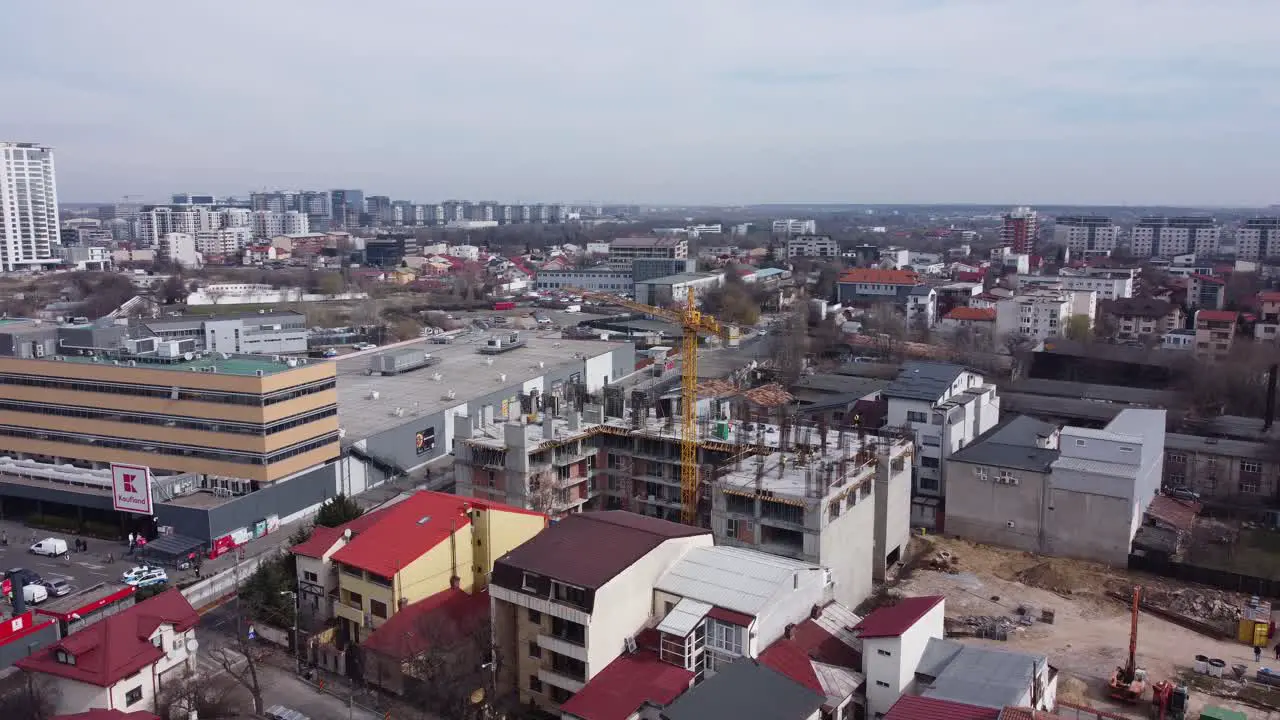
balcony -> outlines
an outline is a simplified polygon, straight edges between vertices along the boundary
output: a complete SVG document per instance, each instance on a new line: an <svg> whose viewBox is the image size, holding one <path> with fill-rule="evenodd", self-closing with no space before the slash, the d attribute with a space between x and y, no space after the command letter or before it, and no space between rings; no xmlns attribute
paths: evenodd
<svg viewBox="0 0 1280 720"><path fill-rule="evenodd" d="M579 692L584 687L585 683L566 676L549 669L539 669L538 674L539 680L546 684L554 685L570 692L575 693Z"/></svg>
<svg viewBox="0 0 1280 720"><path fill-rule="evenodd" d="M587 649L582 645L572 643L553 635L541 634L537 638L537 645L542 649L584 662L587 662Z"/></svg>

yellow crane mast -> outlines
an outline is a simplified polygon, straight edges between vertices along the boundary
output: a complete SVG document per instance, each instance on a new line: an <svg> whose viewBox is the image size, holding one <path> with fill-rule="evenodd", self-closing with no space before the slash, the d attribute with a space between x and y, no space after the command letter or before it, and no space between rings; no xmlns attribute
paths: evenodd
<svg viewBox="0 0 1280 720"><path fill-rule="evenodd" d="M694 291L690 287L685 305L677 311L655 307L610 294L576 289L570 290L583 296L657 317L682 327L683 331L682 352L681 439L681 498L682 522L692 525L697 523L697 508L699 477L697 457L696 412L698 376L697 364L698 333L709 333L728 340L731 333L730 326L723 325L715 318L698 310Z"/></svg>

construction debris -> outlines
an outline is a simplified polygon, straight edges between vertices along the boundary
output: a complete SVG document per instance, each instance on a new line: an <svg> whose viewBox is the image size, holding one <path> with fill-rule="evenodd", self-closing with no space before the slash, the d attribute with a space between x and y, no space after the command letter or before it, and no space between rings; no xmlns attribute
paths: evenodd
<svg viewBox="0 0 1280 720"><path fill-rule="evenodd" d="M1062 595L1071 595L1080 584L1072 575L1051 562L1042 562L1015 573L1015 578L1022 584L1047 590Z"/></svg>
<svg viewBox="0 0 1280 720"><path fill-rule="evenodd" d="M1197 618L1203 621L1221 625L1234 626L1241 616L1241 600L1232 593L1204 587L1170 589L1165 587L1152 586L1144 588L1144 603L1171 611L1185 616Z"/></svg>
<svg viewBox="0 0 1280 720"><path fill-rule="evenodd" d="M954 554L946 550L942 550L934 554L930 561L930 567L935 570L952 574L957 574L959 571L957 567L959 560Z"/></svg>
<svg viewBox="0 0 1280 720"><path fill-rule="evenodd" d="M1011 632L1017 632L1024 623L1006 616L964 616L947 619L947 634L951 636L968 636L1006 641Z"/></svg>
<svg viewBox="0 0 1280 720"><path fill-rule="evenodd" d="M742 396L751 404L763 407L778 407L789 405L795 401L795 397L787 391L778 383L771 383L745 391Z"/></svg>

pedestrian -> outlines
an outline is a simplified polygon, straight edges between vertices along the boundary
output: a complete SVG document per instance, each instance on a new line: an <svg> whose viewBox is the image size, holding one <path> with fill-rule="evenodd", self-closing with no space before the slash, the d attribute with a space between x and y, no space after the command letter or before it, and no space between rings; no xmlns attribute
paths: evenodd
<svg viewBox="0 0 1280 720"><path fill-rule="evenodd" d="M1274 652L1275 650L1275 659L1280 662L1280 643L1278 643L1275 647Z"/></svg>
<svg viewBox="0 0 1280 720"><path fill-rule="evenodd" d="M1254 649L1255 662L1260 662L1261 656L1261 646L1256 646L1255 644Z"/></svg>
<svg viewBox="0 0 1280 720"><path fill-rule="evenodd" d="M128 535L128 544L130 549L132 549L134 545L135 541L135 535L131 531Z"/></svg>

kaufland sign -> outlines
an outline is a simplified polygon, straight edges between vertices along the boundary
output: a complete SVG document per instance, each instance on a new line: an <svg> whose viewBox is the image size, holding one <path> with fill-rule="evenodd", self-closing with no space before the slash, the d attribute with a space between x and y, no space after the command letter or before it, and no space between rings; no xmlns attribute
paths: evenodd
<svg viewBox="0 0 1280 720"><path fill-rule="evenodd" d="M149 515L153 512L151 489L151 480L149 469L145 467L112 463L113 506L116 510Z"/></svg>

